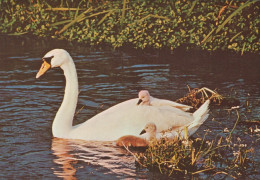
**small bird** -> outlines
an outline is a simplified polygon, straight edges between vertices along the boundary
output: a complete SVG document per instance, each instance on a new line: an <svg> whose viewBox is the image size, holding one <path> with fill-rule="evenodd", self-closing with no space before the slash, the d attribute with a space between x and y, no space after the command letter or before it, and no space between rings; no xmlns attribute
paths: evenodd
<svg viewBox="0 0 260 180"><path fill-rule="evenodd" d="M123 146L130 147L128 146L135 147L145 147L149 145L149 142L155 139L159 139L161 134L157 133L157 129L155 124L153 123L148 123L144 126L146 127L141 131L140 136L127 135L119 138L116 142L116 145L121 147Z"/></svg>
<svg viewBox="0 0 260 180"><path fill-rule="evenodd" d="M157 128L155 124L155 123L150 122L146 124L145 127L140 134L140 137L146 139L144 140L150 141L156 139L160 139L160 135L161 136L158 132L157 134Z"/></svg>
<svg viewBox="0 0 260 180"><path fill-rule="evenodd" d="M171 107L179 109L183 111L187 111L193 108L193 107L178 103L168 100L155 98L155 97L150 96L149 92L146 90L141 90L138 95L139 100L137 104L137 105L141 105L158 106L171 106Z"/></svg>
<svg viewBox="0 0 260 180"><path fill-rule="evenodd" d="M144 139L143 138L131 135L125 135L127 136L123 136L119 138L116 142L116 145L121 147L125 146L126 147L147 147L149 144L149 142Z"/></svg>

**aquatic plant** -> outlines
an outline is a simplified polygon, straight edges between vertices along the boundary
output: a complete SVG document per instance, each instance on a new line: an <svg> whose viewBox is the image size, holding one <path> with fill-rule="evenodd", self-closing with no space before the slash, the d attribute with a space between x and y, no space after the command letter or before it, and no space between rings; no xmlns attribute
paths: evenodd
<svg viewBox="0 0 260 180"><path fill-rule="evenodd" d="M208 175L213 177L219 174L236 178L247 175L249 168L251 173L258 166L254 160L254 149L248 145L242 142L242 141L239 137L235 138L232 134L239 120L239 114L236 109L237 119L231 131L226 128L220 133L218 133L214 140L207 140L207 135L212 132L208 129L202 138L176 138L172 140L164 139L153 141L144 153L135 153L134 155L139 166L147 168L153 171L158 171L163 174L170 176L175 175L187 175L192 176L198 174Z"/></svg>
<svg viewBox="0 0 260 180"><path fill-rule="evenodd" d="M22 1L16 0L0 1L1 10L0 19L0 32L9 35L33 35L41 37L49 37L57 39L65 39L69 41L81 42L88 45L95 46L109 46L116 48L127 46L142 49L150 48L157 49L168 49L173 50L179 47L185 47L186 49L197 48L204 49L209 51L224 50L231 50L243 54L246 52L251 52L255 53L259 52L259 32L258 28L259 24L259 1L255 0L249 1L244 0L240 1L193 1L189 0L185 1L180 0L174 1L167 0L151 1L140 0L136 1L119 0L115 1L59 0L52 1L48 0L44 1L28 0Z"/></svg>
<svg viewBox="0 0 260 180"><path fill-rule="evenodd" d="M240 104L239 100L235 99L237 98L229 97L225 97L219 94L216 90L212 90L206 87L190 89L189 85L188 88L189 92L183 97L178 99L176 102L177 102L189 105L193 107L194 109L198 109L207 99L210 99L211 101L211 105L226 106L230 107L228 108L239 106Z"/></svg>

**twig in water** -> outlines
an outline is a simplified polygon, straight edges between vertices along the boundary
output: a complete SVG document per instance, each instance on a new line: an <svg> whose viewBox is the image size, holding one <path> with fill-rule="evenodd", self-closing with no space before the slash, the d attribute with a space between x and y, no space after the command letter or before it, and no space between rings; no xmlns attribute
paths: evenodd
<svg viewBox="0 0 260 180"><path fill-rule="evenodd" d="M235 179L236 179L238 178L234 176L227 173L223 171L221 171L216 173L212 176L214 176L218 174L224 174L229 176Z"/></svg>
<svg viewBox="0 0 260 180"><path fill-rule="evenodd" d="M238 110L236 109L235 108L237 115L237 119L235 123L233 128L229 134L228 140L229 138L230 140L231 135L233 132L238 122L240 117L239 114Z"/></svg>
<svg viewBox="0 0 260 180"><path fill-rule="evenodd" d="M127 146L126 147L123 141L122 143L123 145L126 150L134 157L136 162L138 162L141 166L146 167L146 166L141 163L134 153L129 150Z"/></svg>
<svg viewBox="0 0 260 180"><path fill-rule="evenodd" d="M75 117L76 116L82 111L85 106L83 106L75 113Z"/></svg>

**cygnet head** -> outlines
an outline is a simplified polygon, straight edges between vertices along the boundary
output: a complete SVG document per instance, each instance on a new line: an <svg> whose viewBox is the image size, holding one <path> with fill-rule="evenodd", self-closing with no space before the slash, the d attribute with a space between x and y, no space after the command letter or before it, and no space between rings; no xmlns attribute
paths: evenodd
<svg viewBox="0 0 260 180"><path fill-rule="evenodd" d="M42 57L43 62L41 67L36 76L36 78L38 78L44 74L45 72L51 68L57 67L61 67L62 69L62 65L69 61L71 58L71 57L67 51L63 49L54 49L45 54L43 58Z"/></svg>
<svg viewBox="0 0 260 180"><path fill-rule="evenodd" d="M139 100L137 104L138 105L150 105L150 95L148 91L146 90L141 90L138 95Z"/></svg>
<svg viewBox="0 0 260 180"><path fill-rule="evenodd" d="M151 136L155 136L156 134L157 129L155 124L151 122L149 123L147 123L144 128L140 134L140 135L146 133L150 135Z"/></svg>

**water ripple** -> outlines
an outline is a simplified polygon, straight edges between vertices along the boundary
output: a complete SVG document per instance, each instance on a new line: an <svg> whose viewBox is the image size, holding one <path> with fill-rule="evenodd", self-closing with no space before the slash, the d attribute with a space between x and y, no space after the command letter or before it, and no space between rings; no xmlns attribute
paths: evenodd
<svg viewBox="0 0 260 180"><path fill-rule="evenodd" d="M64 79L62 71L57 69L50 70L47 74L36 80L35 75L40 67L41 62L42 48L34 50L2 52L0 58L0 152L0 168L5 171L0 175L0 179L36 179L40 178L47 179L65 178L76 179L114 179L144 179L156 177L156 173L149 174L146 169L138 169L135 165L134 158L123 149L115 146L114 142L98 142L76 141L52 138L51 128L53 119L62 101L64 90ZM219 88L223 94L230 94L230 88L234 89L242 103L249 100L255 108L246 114L248 119L259 119L259 105L260 89L258 61L254 63L240 61L235 63L242 63L230 72L223 67L223 60L219 66L219 61L208 63L188 63L188 60L181 60L177 62L172 59L166 63L162 63L160 57L150 62L145 58L124 54L102 51L100 52L82 52L72 53L78 72L80 92L77 111L81 110L75 118L74 125L83 122L97 113L127 99L136 98L139 90L147 89L156 97L175 100L187 93L187 84L192 88L206 86L212 89ZM207 120L197 132L202 134L204 129L211 128L219 132L225 127L232 128L235 117L229 116L226 111L211 111L216 121ZM243 125L238 125L240 130Z"/></svg>

